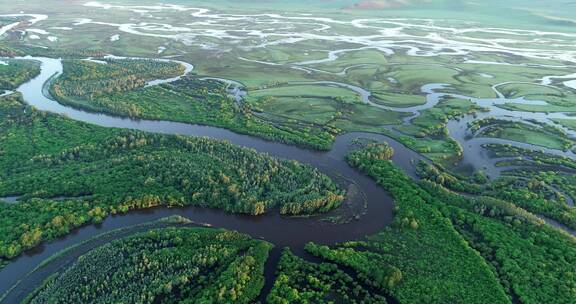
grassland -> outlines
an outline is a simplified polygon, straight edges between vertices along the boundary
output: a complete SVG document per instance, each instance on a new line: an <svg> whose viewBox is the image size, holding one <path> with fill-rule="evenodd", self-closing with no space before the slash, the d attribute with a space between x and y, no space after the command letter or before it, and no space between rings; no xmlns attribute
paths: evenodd
<svg viewBox="0 0 576 304"><path fill-rule="evenodd" d="M563 126L572 130L576 130L576 120L572 119L555 119L554 121L558 123Z"/></svg>
<svg viewBox="0 0 576 304"><path fill-rule="evenodd" d="M562 138L549 136L551 135L546 133L531 130L531 129L519 127L508 127L500 131L488 132L483 133L489 136L499 138L509 139L514 141L527 143L559 150L566 150L570 148L573 143Z"/></svg>
<svg viewBox="0 0 576 304"><path fill-rule="evenodd" d="M281 87L250 92L249 97L250 106L259 111L266 114L271 114L281 118L322 125L332 125L340 128L345 131L358 130L366 130L365 127L372 127L376 128L400 122L401 114L372 107L362 103L359 97L350 90L321 85L309 86Z"/></svg>
<svg viewBox="0 0 576 304"><path fill-rule="evenodd" d="M567 90L563 90L556 87L522 83L518 84L511 83L500 87L500 91L509 98L518 98L522 97L528 100L543 101L549 103L549 105L529 104L516 104L512 103L504 108L515 109L530 112L544 112L548 113L559 112L574 112L576 103L574 103L576 96L573 92Z"/></svg>
<svg viewBox="0 0 576 304"><path fill-rule="evenodd" d="M478 98L492 98L497 96L491 86L511 82L501 88L508 97L543 98L554 104L550 106L507 104L502 107L526 111L572 111L570 92L555 80L553 92L543 92L546 87L536 84L543 77L555 75L562 76L571 72L556 61L545 57L529 58L504 52L474 51L464 55L449 56L451 47L472 40L482 44L493 35L482 31L471 31L451 39L451 45L443 49L434 35L428 35L427 24L419 20L386 22L381 20L366 21L365 27L352 26L346 23L362 15L370 16L373 12L360 10L342 11L340 6L322 5L331 8L322 15L339 21L288 19L277 18L271 26L269 17L229 20L222 17L212 31L241 28L246 30L222 39L216 34L194 34L206 30L206 25L187 22L185 13L180 14L168 9L152 9L149 13L138 18L155 20L154 30L140 29L126 33L115 25L134 17L130 8L112 8L113 14L106 14L102 8L70 6L67 11L76 18L83 16L96 21L71 25L66 17L44 21L52 35L58 36L58 41L34 40L27 36L20 40L9 38L6 42L27 53L71 57L99 56L109 53L120 55L150 57L173 56L194 64L197 74L236 80L247 86L253 96L276 98L257 118L231 112L234 108L219 102L198 110L198 100L160 91L134 93L125 100L117 95L87 102L81 98L76 101L77 105L88 109L141 118L164 119L221 126L240 132L321 149L328 149L334 135L353 130L385 133L384 125L398 124L403 115L370 108L353 109L358 115L340 115L347 110L319 99L307 103L292 98L299 95L289 91L290 83L333 81L356 85L369 90L375 102L399 108L420 105L426 101L421 86L432 83L443 83L449 85L442 92L459 93ZM438 160L458 157L451 144L427 137L416 149L430 152L432 157ZM348 101L354 98L354 92L311 85L305 88L308 96L325 97L345 96ZM522 35L501 31L497 36L507 39L497 42L506 47L527 48L532 41ZM226 8L238 13L259 12L264 10L246 3L241 7L228 3ZM414 147L422 133L418 130L406 130L403 142ZM435 21L437 25L448 28L463 27L462 22L444 19ZM390 29L397 29L404 35L383 35L387 40L373 38ZM415 11L394 9L391 13L414 17ZM275 3L273 7L289 7L286 11L298 10L300 4L286 5ZM330 39L334 34L349 35L350 39ZM168 20L175 28L161 29ZM369 43L356 37L374 39L374 46ZM224 114L209 109L219 106ZM437 27L438 35L442 39L442 28ZM120 35L118 40L110 41L113 35ZM61 30L62 25L75 30ZM288 43L286 37L297 37ZM82 9L89 11L89 15L82 14ZM387 16L389 11L377 11ZM545 23L538 17L540 27ZM422 9L433 16L438 14ZM40 50L35 45L49 48ZM545 50L548 45L538 44ZM413 42L422 40L430 44ZM549 146L559 143L543 143ZM553 36L562 43L561 37Z"/></svg>
<svg viewBox="0 0 576 304"><path fill-rule="evenodd" d="M576 113L576 109L572 106L554 105L531 105L516 103L509 103L500 107L508 110L526 112L537 112L546 113L559 112L572 113Z"/></svg>
<svg viewBox="0 0 576 304"><path fill-rule="evenodd" d="M249 96L256 99L269 96L277 97L308 98L326 98L337 99L342 102L347 103L361 103L360 97L352 91L347 89L323 85L289 85L287 86L281 86L251 91Z"/></svg>
<svg viewBox="0 0 576 304"><path fill-rule="evenodd" d="M515 122L492 119L488 119L476 122L475 125L485 127L478 136L490 137L506 139L513 141L531 144L548 148L560 150L568 150L574 145L574 141L567 137L567 135L559 129L546 125L537 126L530 124L526 124L519 122Z"/></svg>
<svg viewBox="0 0 576 304"><path fill-rule="evenodd" d="M449 120L456 120L465 115L472 114L485 110L468 100L451 98L447 98L442 100L433 108L422 110L419 115L411 120L410 123L395 127L405 138L401 140L414 149L424 154L435 162L447 165L456 161L460 156L461 148L449 135L447 128L447 124Z"/></svg>

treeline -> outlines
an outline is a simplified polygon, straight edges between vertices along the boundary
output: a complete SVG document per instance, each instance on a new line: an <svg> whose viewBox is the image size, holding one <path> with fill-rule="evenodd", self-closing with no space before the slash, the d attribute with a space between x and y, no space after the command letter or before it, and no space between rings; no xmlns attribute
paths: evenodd
<svg viewBox="0 0 576 304"><path fill-rule="evenodd" d="M49 47L47 48L36 46L24 44L15 44L14 48L18 54L23 54L27 55L40 57L61 58L67 58L82 59L90 57L97 58L103 57L109 54L108 52L98 47L98 46L85 48L87 47L53 48Z"/></svg>
<svg viewBox="0 0 576 304"><path fill-rule="evenodd" d="M2 59L1 61L5 62L8 65L0 64L0 89L10 90L14 90L20 86L20 85L36 76L40 73L40 65L38 62L30 60L24 60Z"/></svg>
<svg viewBox="0 0 576 304"><path fill-rule="evenodd" d="M11 258L47 239L62 235L82 224L101 221L108 215L157 206L185 206L192 205L223 209L230 212L258 215L277 207L284 214L310 214L328 211L339 206L345 194L326 176L309 166L292 161L279 160L246 148L240 148L229 143L205 138L192 138L177 136L154 135L134 131L102 128L77 122L58 116L38 112L26 107L15 97L0 99L0 154L0 197L16 195L21 197L17 204L0 203L0 252L0 259ZM49 199L57 197L65 198L57 201Z"/></svg>
<svg viewBox="0 0 576 304"><path fill-rule="evenodd" d="M285 249L282 254L277 270L277 277L270 293L267 297L267 303L274 304L311 303L387 303L386 298L382 295L375 293L373 289L364 287L362 283L338 268L335 264L325 263L310 263L292 254L289 249Z"/></svg>
<svg viewBox="0 0 576 304"><path fill-rule="evenodd" d="M143 87L151 80L169 78L178 76L184 73L185 67L178 63L155 60L123 59L101 59L106 64L83 60L65 60L63 65L64 67L62 76L58 77L51 87L51 92L57 98L66 100L83 99L92 100L104 95L116 92L124 92Z"/></svg>
<svg viewBox="0 0 576 304"><path fill-rule="evenodd" d="M263 241L254 240L245 235L230 231L202 228L163 228L133 235L129 237L117 240L92 250L67 269L49 280L36 292L27 299L27 303L253 303L264 284L263 269L272 245Z"/></svg>
<svg viewBox="0 0 576 304"><path fill-rule="evenodd" d="M361 150L350 155L350 163L373 177L394 196L398 205L394 225L365 241L347 243L320 255L325 256L341 254L339 259L351 265L346 259L347 254L352 258L359 255L376 256L401 269L403 276L401 283L391 290L392 294L402 302L431 302L504 303L514 300L523 303L574 303L576 282L573 277L576 272L576 246L573 238L547 226L534 216L511 203L486 197L470 198L456 194L431 181L414 182L389 162L371 158Z"/></svg>

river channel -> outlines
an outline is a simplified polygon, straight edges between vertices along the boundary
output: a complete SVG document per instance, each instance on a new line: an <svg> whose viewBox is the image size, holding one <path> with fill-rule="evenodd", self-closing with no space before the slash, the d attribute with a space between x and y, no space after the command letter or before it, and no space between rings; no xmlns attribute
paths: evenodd
<svg viewBox="0 0 576 304"><path fill-rule="evenodd" d="M38 276L29 275L43 260L64 249L90 239L102 233L174 215L180 215L199 223L238 231L273 243L276 247L271 256L271 261L266 270L267 289L282 247L290 247L296 255L304 256L303 247L307 242L328 244L355 239L378 232L392 221L394 204L391 197L371 179L348 166L344 158L352 147L353 139L364 138L388 142L395 150L393 162L410 176L415 177L414 162L425 158L390 137L369 133L348 133L337 137L331 151L319 152L236 133L221 128L166 121L132 119L85 111L63 105L50 98L47 88L50 81L62 73L62 63L60 59L29 57L18 58L41 62L41 74L18 88L25 102L40 110L67 116L71 119L108 128L124 128L164 134L177 134L189 136L201 136L228 141L236 145L250 148L277 157L296 160L311 165L332 178L349 193L347 205L365 205L366 210L359 219L342 224L334 224L323 220L326 216L303 218L289 218L281 216L274 210L265 215L259 217L230 214L217 210L193 207L177 208L156 208L132 212L128 214L108 217L100 225L88 225L75 230L65 237L45 243L31 251L25 253L0 270L0 294L5 294L3 303L17 303L42 282ZM464 147L464 162L469 162L475 167L486 168L490 162L489 157L481 153L480 144L473 144L465 138L467 119L458 122L450 121L449 126L450 132ZM435 93L444 86L438 83L421 88L428 95L427 104L416 108L390 109L413 113L432 107L448 94ZM370 93L363 89L345 84L327 82L323 84L345 87L358 92L364 101L376 106L390 108L370 102ZM156 85L179 79L153 81L148 85ZM229 81L236 93L240 84ZM192 72L193 67L185 63L186 73ZM500 102L500 98L491 101L492 106Z"/></svg>

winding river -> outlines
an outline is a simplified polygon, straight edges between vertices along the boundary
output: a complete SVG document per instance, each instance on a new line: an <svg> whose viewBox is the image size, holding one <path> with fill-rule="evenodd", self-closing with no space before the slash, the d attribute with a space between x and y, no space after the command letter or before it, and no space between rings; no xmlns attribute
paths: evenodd
<svg viewBox="0 0 576 304"><path fill-rule="evenodd" d="M40 282L36 281L27 281L27 274L39 265L43 260L68 247L85 241L101 233L173 215L181 215L194 221L234 230L267 240L277 246L271 257L271 264L279 258L280 249L287 246L291 247L296 254L303 255L303 245L310 241L325 244L354 239L377 232L391 222L393 217L393 202L390 196L371 179L361 174L347 165L345 157L350 148L351 141L359 137L388 142L396 151L393 161L410 175L415 177L415 171L412 165L413 160L423 159L420 155L386 136L366 133L350 133L337 137L331 152L319 152L239 134L220 128L166 121L137 120L84 111L62 105L50 98L47 89L47 82L62 73L62 62L58 59L31 57L18 58L41 61L41 73L35 78L19 87L17 91L21 93L25 102L40 110L63 115L75 120L105 127L134 129L148 132L194 136L202 136L229 141L234 144L249 148L278 157L297 160L315 167L332 178L349 192L346 204L356 205L365 204L369 211L364 213L359 220L355 220L345 224L334 224L321 220L325 216L309 218L284 218L274 211L259 217L229 214L218 210L193 207L179 208L156 208L132 212L128 214L107 217L101 225L88 225L75 230L65 237L46 243L16 259L0 271L0 294L10 290L2 301L6 303L15 303L22 299ZM267 267L267 277L273 276L273 267Z"/></svg>
<svg viewBox="0 0 576 304"><path fill-rule="evenodd" d="M125 128L164 134L178 134L190 136L202 136L228 141L236 145L250 148L277 157L296 160L313 166L332 178L342 187L349 190L347 200L343 208L364 205L367 209L359 219L343 224L334 224L322 220L327 216L336 215L339 210L324 216L308 218L286 218L273 211L259 217L229 214L218 210L193 207L177 208L156 208L132 212L128 214L108 217L100 225L88 225L75 230L65 237L44 244L22 255L0 270L0 294L5 294L4 303L17 303L42 282L42 278L34 270L45 259L66 248L90 239L101 233L174 215L180 215L197 222L239 231L268 241L276 245L266 268L267 285L264 289L270 288L276 264L280 255L280 249L289 246L297 255L304 256L303 247L307 242L327 244L354 239L376 233L393 220L393 202L390 196L372 180L348 166L344 158L351 148L351 142L358 137L388 142L396 152L392 160L410 176L415 177L413 162L425 158L395 140L383 135L355 132L338 136L330 152L319 152L239 134L220 128L167 121L147 120L138 120L85 111L62 105L50 98L46 88L49 81L62 73L62 63L60 59L33 57L20 58L41 62L41 74L18 88L25 102L40 110L63 115L75 120L109 128ZM450 133L465 147L463 164L468 162L475 167L487 167L492 164L489 156L482 154L481 142L466 140L467 119L449 122ZM421 89L428 97L425 105L409 108L392 108L372 102L368 91L358 87L336 82L325 82L321 84L344 87L358 92L366 103L383 108L414 113L413 118L422 110L432 107L447 96L458 96L435 92L445 87L441 84L431 84ZM236 96L237 103L242 96L239 83L227 81L229 91ZM495 106L504 97L490 101L476 100L478 104L493 105L492 109L500 109ZM156 85L177 80L178 78L150 82L148 85ZM192 72L193 67L185 63L186 73ZM407 118L404 123L410 123Z"/></svg>

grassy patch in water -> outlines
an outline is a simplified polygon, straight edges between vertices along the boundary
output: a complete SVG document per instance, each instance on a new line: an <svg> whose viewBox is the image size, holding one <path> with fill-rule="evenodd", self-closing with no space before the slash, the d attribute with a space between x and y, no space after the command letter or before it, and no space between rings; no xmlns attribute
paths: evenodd
<svg viewBox="0 0 576 304"><path fill-rule="evenodd" d="M568 138L568 136L558 129L547 125L535 125L518 122L514 122L489 119L474 123L485 127L478 136L498 138L535 145L548 148L560 150L568 150L574 145L574 141Z"/></svg>

